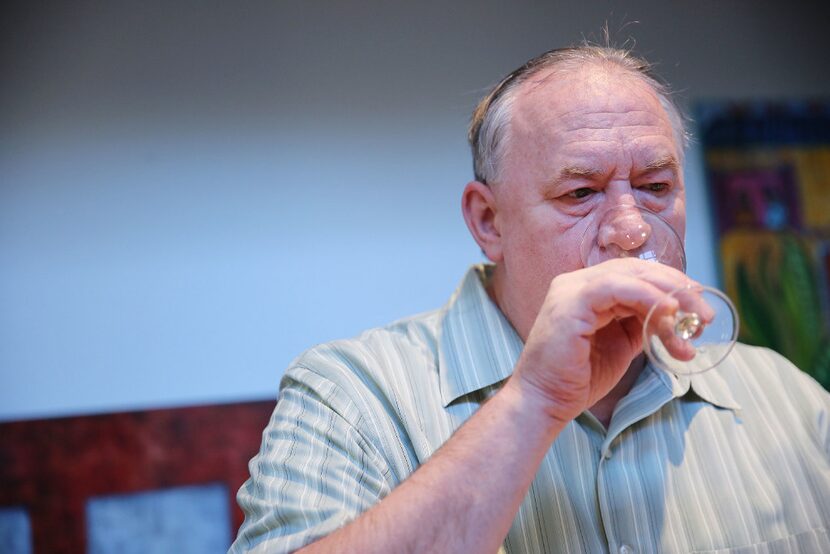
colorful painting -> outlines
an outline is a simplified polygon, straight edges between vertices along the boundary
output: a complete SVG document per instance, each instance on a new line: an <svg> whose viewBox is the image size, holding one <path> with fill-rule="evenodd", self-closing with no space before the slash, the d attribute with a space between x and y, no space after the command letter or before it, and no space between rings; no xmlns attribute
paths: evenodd
<svg viewBox="0 0 830 554"><path fill-rule="evenodd" d="M700 106L698 113L710 195L715 218L724 288L736 304L741 321L740 341L776 349L830 390L830 103L818 102L746 103L710 103Z"/></svg>

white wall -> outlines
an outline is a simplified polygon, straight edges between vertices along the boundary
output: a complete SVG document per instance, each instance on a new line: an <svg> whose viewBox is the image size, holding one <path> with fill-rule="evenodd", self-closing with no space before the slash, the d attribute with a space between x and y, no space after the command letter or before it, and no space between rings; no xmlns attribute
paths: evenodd
<svg viewBox="0 0 830 554"><path fill-rule="evenodd" d="M0 420L274 396L283 367L308 346L443 304L468 264L481 259L459 216L459 195L471 171L464 134L469 112L486 86L533 54L596 34L606 18L614 29L634 20L617 37L637 36L637 50L660 64L660 72L690 99L705 97L793 97L825 95L830 91L823 26L827 19L817 4L785 9L777 2L555 2L462 2L446 3L333 2L205 3L55 3L34 7L22 2L0 19L0 401ZM690 274L705 281L716 281L699 149L688 156Z"/></svg>

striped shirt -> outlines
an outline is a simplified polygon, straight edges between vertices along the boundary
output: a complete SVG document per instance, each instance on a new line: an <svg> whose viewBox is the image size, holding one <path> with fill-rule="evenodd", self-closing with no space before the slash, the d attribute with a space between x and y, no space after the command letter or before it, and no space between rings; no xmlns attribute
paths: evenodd
<svg viewBox="0 0 830 554"><path fill-rule="evenodd" d="M549 449L505 539L503 550L510 553L693 552L785 553L830 551L830 396L805 374L769 350L739 345L727 361L715 370L689 378L677 378L647 365L628 395L618 403L607 429L587 411L567 426ZM250 463L251 476L237 494L246 519L230 552L289 552L337 529L379 501L422 464L491 396L511 373L524 344L484 289L485 266L472 268L445 308L368 331L356 338L317 346L295 360L284 376L275 411L263 435L261 451Z"/></svg>

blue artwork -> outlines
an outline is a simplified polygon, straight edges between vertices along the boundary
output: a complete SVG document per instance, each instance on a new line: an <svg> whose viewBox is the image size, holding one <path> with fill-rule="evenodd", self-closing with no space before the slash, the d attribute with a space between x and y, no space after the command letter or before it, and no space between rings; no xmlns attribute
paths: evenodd
<svg viewBox="0 0 830 554"><path fill-rule="evenodd" d="M158 491L91 498L87 504L86 511L87 522L88 554L153 554L158 553L197 554L226 553L231 541L229 497L227 488L222 483L202 486L180 487Z"/></svg>
<svg viewBox="0 0 830 554"><path fill-rule="evenodd" d="M0 510L0 553L7 554L31 554L33 550L32 547L32 539L30 522L27 512L21 508L4 508Z"/></svg>

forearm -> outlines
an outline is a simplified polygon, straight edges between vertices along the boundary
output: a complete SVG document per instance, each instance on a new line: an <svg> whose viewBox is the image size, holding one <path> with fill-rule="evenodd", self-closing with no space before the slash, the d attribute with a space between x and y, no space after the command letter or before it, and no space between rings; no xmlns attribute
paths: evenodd
<svg viewBox="0 0 830 554"><path fill-rule="evenodd" d="M382 501L347 526L302 550L306 553L355 551L364 552L421 552L430 551L495 552L503 541L543 457L565 424L547 416L540 400L508 384L471 417L435 455Z"/></svg>

